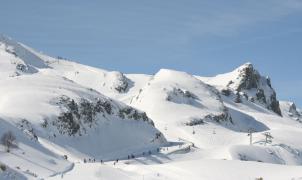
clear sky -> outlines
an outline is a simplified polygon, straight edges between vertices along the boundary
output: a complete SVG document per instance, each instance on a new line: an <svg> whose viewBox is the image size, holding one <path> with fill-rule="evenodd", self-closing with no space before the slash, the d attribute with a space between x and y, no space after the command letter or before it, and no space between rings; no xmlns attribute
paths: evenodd
<svg viewBox="0 0 302 180"><path fill-rule="evenodd" d="M61 56L85 64L111 70L117 70L128 73L146 73L153 74L161 68L167 68L180 70L199 75L208 76L230 71L236 67L248 61L253 63L262 74L269 75L280 99L286 99L291 100L302 106L302 81L301 77L302 61L302 0L172 0L1 0L0 7L0 32L47 54L54 56Z"/></svg>

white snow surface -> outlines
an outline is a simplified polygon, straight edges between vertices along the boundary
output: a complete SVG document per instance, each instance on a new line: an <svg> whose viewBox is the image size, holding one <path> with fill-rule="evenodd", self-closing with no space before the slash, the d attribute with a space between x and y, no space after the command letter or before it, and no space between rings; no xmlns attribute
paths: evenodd
<svg viewBox="0 0 302 180"><path fill-rule="evenodd" d="M109 71L84 65L70 61L47 56L11 39L1 35L0 40L0 135L10 130L16 137L17 147L12 148L10 153L5 152L5 147L0 144L0 166L6 166L5 170L0 169L0 179L98 179L113 180L117 179L174 180L216 180L251 179L302 180L302 133L301 112L292 102L280 101L281 117L261 104L242 98L242 103L234 102L234 95L226 96L220 91L227 88L235 91L240 81L240 69L252 65L248 63L231 72L211 77L203 77L168 69L161 69L155 75L135 74L126 74L116 71ZM70 107L63 102L72 103L72 99L81 110L81 103L86 102L93 104L98 101L110 104L111 109L110 113L104 109L94 115L92 123L86 123L84 113L78 119L76 113L72 113L72 119L81 126L75 134L61 133L57 125L64 113L71 113ZM266 94L272 95L272 89L267 87L267 79L261 76L260 83ZM272 134L272 142L265 142L264 132ZM253 130L251 146L248 131ZM254 96L254 91L245 91L249 96ZM143 117L144 111L149 118Z"/></svg>

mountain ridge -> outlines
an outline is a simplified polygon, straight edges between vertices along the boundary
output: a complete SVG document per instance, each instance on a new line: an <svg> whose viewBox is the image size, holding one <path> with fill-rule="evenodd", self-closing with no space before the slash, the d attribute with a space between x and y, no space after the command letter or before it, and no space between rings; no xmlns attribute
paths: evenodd
<svg viewBox="0 0 302 180"><path fill-rule="evenodd" d="M237 179L250 179L262 176L266 179L289 179L301 176L302 152L302 141L299 137L302 133L302 111L292 102L279 101L270 79L260 74L252 63L246 63L230 72L212 77L204 77L170 69L161 69L153 75L143 74L129 74L92 67L59 58L49 57L9 38L0 36L0 135L11 130L15 135L19 145L9 153L4 152L5 147L0 145L0 163L8 167L6 171L0 170L0 178L7 177L26 179L60 179L64 177L68 179L91 177L92 180L102 178L109 179L138 179L144 177L151 179L169 179L178 180L187 179L187 174L193 174L189 179L195 180L203 177L195 167L200 167L212 175L204 179L221 179L220 173L213 172L213 166L228 168L232 164L244 173L222 171L226 179L234 179L229 174L235 173ZM284 169L282 176L276 176L272 173L277 169ZM257 170L262 173L255 173L259 166L264 166L269 173ZM269 141L263 135L268 133L274 138ZM175 172L175 169L182 169L182 172ZM291 165L282 167L276 164ZM252 142L247 134L252 135ZM246 176L251 170L252 174Z"/></svg>

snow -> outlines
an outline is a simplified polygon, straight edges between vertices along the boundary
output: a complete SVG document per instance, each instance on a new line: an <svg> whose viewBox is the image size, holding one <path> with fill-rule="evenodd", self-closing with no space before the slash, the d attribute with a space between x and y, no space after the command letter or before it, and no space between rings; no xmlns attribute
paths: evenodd
<svg viewBox="0 0 302 180"><path fill-rule="evenodd" d="M243 69L252 65L252 64L248 62L242 65L231 72L217 75L213 77L205 77L197 76L195 77L207 83L217 87L223 88L227 87L230 81L233 81L233 87L237 87L240 81L239 75L242 70Z"/></svg>
<svg viewBox="0 0 302 180"><path fill-rule="evenodd" d="M23 60L25 64L38 68L47 68L47 66L43 59L42 59L30 51L28 49L26 46L13 40L10 38L0 34L0 36L1 46L5 45L7 49L12 53L13 53L19 58Z"/></svg>
<svg viewBox="0 0 302 180"><path fill-rule="evenodd" d="M192 130L183 124L190 122L193 119L202 119L207 115L218 115L223 113L224 107L216 91L199 80L188 74L171 70L162 69L146 84L132 100L130 104L147 112L150 117L155 120L158 125L158 128L162 131L166 131L165 134L170 138L175 140L182 136L180 133L184 133L182 138L187 139L185 134L190 134L191 137ZM166 130L167 127L172 127L180 130L173 129ZM180 132L187 128L186 132Z"/></svg>
<svg viewBox="0 0 302 180"><path fill-rule="evenodd" d="M76 164L73 171L62 176L58 176L51 179L69 179L102 179L106 180L117 179L127 179L132 180L136 179L157 180L181 180L185 179L190 180L208 179L215 180L231 180L235 179L246 180L254 179L262 177L263 179L286 180L297 180L301 179L301 168L297 167L289 166L275 165L263 163L236 161L214 160L195 159L196 160L180 161L155 165L129 164L125 164L121 163L115 166L111 164L109 165L92 164L86 165L80 164Z"/></svg>
<svg viewBox="0 0 302 180"><path fill-rule="evenodd" d="M247 63L237 68L233 71L229 73L222 74L212 77L208 77L204 78L204 77L197 76L195 77L215 87L222 92L223 91L229 91L234 99L239 98L241 102L243 98L246 99L273 111L281 116L283 115L279 107L279 103L277 98L276 93L272 86L270 78L267 76L265 77L260 74L251 63Z"/></svg>
<svg viewBox="0 0 302 180"><path fill-rule="evenodd" d="M70 61L50 57L4 36L0 36L0 135L8 131L13 131L19 145L8 154L0 144L0 163L8 168L4 171L0 170L0 179L122 179L148 179L195 180L199 179L212 180L254 179L258 178L280 180L295 180L302 179L302 134L301 111L290 102L280 101L280 108L283 116L278 115L263 104L242 97L240 103L235 103L236 93L242 80L242 70L253 65L249 62L231 72L211 77L194 76L184 72L166 69L159 70L155 75L139 74L128 74L91 67ZM94 121L90 124L79 118L72 116L80 126L79 131L73 135L61 134L55 123L62 114L69 112L66 103L74 101L79 107L83 100L93 105L99 100L110 104L113 113L99 112L93 117ZM258 86L269 97L275 92L268 84L267 78L260 75ZM241 91L254 98L257 89L245 89ZM268 132L273 136L272 143L265 143L264 132ZM232 91L230 95L225 95L220 91L228 88ZM252 129L252 146L248 133ZM128 114L124 118L121 109ZM142 117L145 111L148 119ZM45 120L49 123L45 128ZM132 154L135 158L128 157Z"/></svg>
<svg viewBox="0 0 302 180"><path fill-rule="evenodd" d="M280 107L283 115L284 116L288 118L299 122L302 123L302 115L301 111L297 108L294 102L281 101L280 103Z"/></svg>

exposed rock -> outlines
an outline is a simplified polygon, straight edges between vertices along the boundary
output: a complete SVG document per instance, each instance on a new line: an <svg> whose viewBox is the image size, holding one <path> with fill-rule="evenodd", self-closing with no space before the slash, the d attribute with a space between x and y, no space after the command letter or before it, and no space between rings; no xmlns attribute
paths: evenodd
<svg viewBox="0 0 302 180"><path fill-rule="evenodd" d="M275 112L279 115L282 116L281 110L280 107L279 102L276 97L276 93L274 91L273 93L270 97L270 103L268 107L269 109Z"/></svg>
<svg viewBox="0 0 302 180"><path fill-rule="evenodd" d="M239 92L237 90L235 100L234 102L237 103L242 103L241 97Z"/></svg>
<svg viewBox="0 0 302 180"><path fill-rule="evenodd" d="M258 101L264 104L268 103L266 101L266 97L264 93L264 90L262 89L257 89L256 97Z"/></svg>
<svg viewBox="0 0 302 180"><path fill-rule="evenodd" d="M127 107L122 107L115 105L113 105L110 99L106 100L102 99L95 99L94 101L90 101L86 99L82 98L77 102L73 99L66 96L61 96L56 104L60 105L64 109L62 113L58 116L57 120L53 121L51 125L56 126L60 134L66 134L70 136L75 136L76 134L81 135L86 132L86 128L92 128L94 124L98 122L100 117L113 116L118 117L122 119L129 120L143 121L148 123L153 126L154 126L153 120L150 120L144 112L141 112L131 107L125 106ZM48 120L44 120L44 122L40 125L44 128L48 128L49 124Z"/></svg>
<svg viewBox="0 0 302 180"><path fill-rule="evenodd" d="M248 63L244 65L240 71L239 77L237 77L241 79L241 81L237 89L237 91L241 91L242 89L246 89L248 90L253 88L257 88L258 87L258 83L260 78L260 74L256 71L251 63Z"/></svg>
<svg viewBox="0 0 302 180"><path fill-rule="evenodd" d="M221 92L222 95L226 96L230 96L231 94L231 90L229 89L222 89Z"/></svg>
<svg viewBox="0 0 302 180"><path fill-rule="evenodd" d="M130 80L123 74L119 72L114 72L115 74L115 78L116 78L113 82L112 88L113 87L117 92L121 93L125 93L127 90L129 86L129 82Z"/></svg>
<svg viewBox="0 0 302 180"><path fill-rule="evenodd" d="M186 126L192 126L201 125L205 124L205 123L204 119L200 118L194 118L188 122L185 123Z"/></svg>
<svg viewBox="0 0 302 180"><path fill-rule="evenodd" d="M294 116L298 116L298 117L302 116L298 111L296 107L295 103L291 103L289 108L289 112Z"/></svg>
<svg viewBox="0 0 302 180"><path fill-rule="evenodd" d="M195 100L198 100L198 97L191 92L187 90L183 90L179 88L173 88L172 90L167 93L167 97L166 100L169 101L177 103L180 103L192 105L196 104Z"/></svg>
<svg viewBox="0 0 302 180"><path fill-rule="evenodd" d="M96 106L94 107L95 111L99 113L102 112L106 112L108 114L112 114L112 107L109 101L105 101L99 100L96 102Z"/></svg>
<svg viewBox="0 0 302 180"><path fill-rule="evenodd" d="M29 69L28 68L26 65L22 64L17 64L16 66L16 70L23 72L25 72Z"/></svg>
<svg viewBox="0 0 302 180"><path fill-rule="evenodd" d="M230 121L232 124L232 120L231 116L228 115L228 113L221 113L223 114L216 115L212 115L212 114L205 116L205 119L208 120L212 120L218 123L220 123L224 121Z"/></svg>
<svg viewBox="0 0 302 180"><path fill-rule="evenodd" d="M218 123L227 122L229 122L233 124L233 122L232 118L229 113L227 108L226 107L223 109L223 113L219 114L209 114L205 116L202 118L192 118L190 121L183 123L187 126L192 126L201 125L205 124L208 121L214 121Z"/></svg>
<svg viewBox="0 0 302 180"><path fill-rule="evenodd" d="M288 117L301 123L302 123L302 112L296 107L295 103L291 102L281 102L280 104L282 111L282 112L284 116L288 116Z"/></svg>
<svg viewBox="0 0 302 180"><path fill-rule="evenodd" d="M239 92L245 94L245 98L250 100L252 102L258 103L264 106L268 109L271 110L281 116L282 116L282 114L279 106L279 102L277 99L275 90L272 87L270 78L261 76L258 71L254 69L253 65L250 63L248 63L244 65L237 69L238 75L237 79L228 84L227 87ZM239 102L239 97L236 93L236 98L235 102ZM257 93L252 93L255 92Z"/></svg>
<svg viewBox="0 0 302 180"><path fill-rule="evenodd" d="M153 126L154 126L154 123L151 121L150 120L147 116L145 112L140 112L137 110L130 107L126 107L124 108L119 110L119 116L123 119L127 119L138 120L142 120L149 123Z"/></svg>

